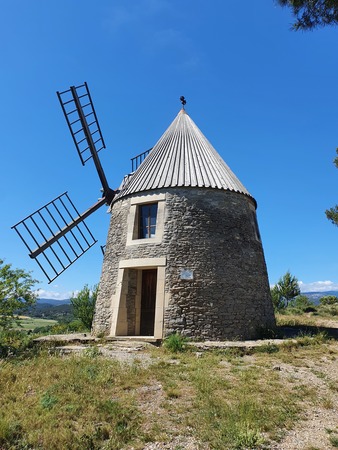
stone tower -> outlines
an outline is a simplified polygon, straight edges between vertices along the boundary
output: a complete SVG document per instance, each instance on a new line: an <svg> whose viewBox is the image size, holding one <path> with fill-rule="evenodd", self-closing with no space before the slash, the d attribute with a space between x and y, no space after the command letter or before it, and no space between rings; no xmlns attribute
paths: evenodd
<svg viewBox="0 0 338 450"><path fill-rule="evenodd" d="M261 328L274 328L275 322L265 261L256 216L256 202L190 118L183 108L137 170L125 179L111 206L111 222L108 235L93 328L93 333L114 336L152 336L159 339L173 332L178 332L189 337L199 339L245 339L257 337Z"/></svg>

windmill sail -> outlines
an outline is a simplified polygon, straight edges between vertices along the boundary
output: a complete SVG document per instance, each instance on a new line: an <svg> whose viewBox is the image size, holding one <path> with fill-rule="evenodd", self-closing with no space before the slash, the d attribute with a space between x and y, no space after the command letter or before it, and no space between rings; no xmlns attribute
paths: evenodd
<svg viewBox="0 0 338 450"><path fill-rule="evenodd" d="M95 149L97 153L104 148L106 148L94 107L92 102L88 88L87 83L85 83L76 87L74 86L67 90L62 92L57 92L58 97L77 150L83 166L92 156L88 139L88 131L91 136ZM85 119L86 125L83 122Z"/></svg>
<svg viewBox="0 0 338 450"><path fill-rule="evenodd" d="M77 87L73 86L68 90L57 93L63 111L81 161L83 165L92 158L101 181L103 192L102 199L98 200L94 205L81 214L77 210L66 192L62 194L33 213L12 227L20 237L29 251L29 256L36 261L50 282L56 278L97 242L84 221L90 215L105 204L110 204L116 193L109 186L98 156L98 152L105 147L104 141L89 91L86 83Z"/></svg>
<svg viewBox="0 0 338 450"><path fill-rule="evenodd" d="M80 214L66 192L65 192L30 215L12 227L20 237L30 252L29 256L36 261L48 279L50 283L69 267L73 263L97 242L86 224L84 220L97 209L105 203L104 199L100 200L83 214Z"/></svg>
<svg viewBox="0 0 338 450"><path fill-rule="evenodd" d="M88 160L92 158L96 167L103 189L103 195L106 199L108 205L114 197L114 192L109 186L98 156L98 152L103 149L105 145L94 107L86 82L82 85L76 86L71 86L70 89L62 92L57 92L58 97L82 164L84 165Z"/></svg>

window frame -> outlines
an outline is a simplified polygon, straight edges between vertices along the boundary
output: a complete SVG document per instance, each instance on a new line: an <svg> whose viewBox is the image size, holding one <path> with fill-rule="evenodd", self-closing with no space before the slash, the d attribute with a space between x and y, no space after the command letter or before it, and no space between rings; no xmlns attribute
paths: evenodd
<svg viewBox="0 0 338 450"><path fill-rule="evenodd" d="M160 194L152 194L136 196L130 199L130 208L127 220L127 239L126 246L145 244L157 244L162 242L164 226L165 207L166 193ZM141 238L139 233L140 211L140 207L150 204L157 204L156 225L155 235L149 238Z"/></svg>

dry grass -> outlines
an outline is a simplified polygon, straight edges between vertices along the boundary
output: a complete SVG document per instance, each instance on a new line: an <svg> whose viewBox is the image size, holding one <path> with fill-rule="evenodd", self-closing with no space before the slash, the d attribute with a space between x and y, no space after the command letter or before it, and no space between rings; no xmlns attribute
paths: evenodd
<svg viewBox="0 0 338 450"><path fill-rule="evenodd" d="M276 322L278 326L298 326L302 325L309 326L316 326L316 318L314 318L311 314L311 313L299 315L291 314L284 314L276 313Z"/></svg>
<svg viewBox="0 0 338 450"><path fill-rule="evenodd" d="M131 390L145 382L143 371L139 373L137 367L127 367L123 369L117 361L101 360L85 357L64 358L43 354L28 360L6 362L0 366L1 370L0 392L2 403L5 407L0 416L0 444L5 448L21 448L24 442L29 448L57 449L62 448L82 449L87 448L97 448L96 445L103 440L111 440L116 444L110 448L119 448L137 434L140 421L140 411L134 406ZM122 402L117 394L122 392Z"/></svg>
<svg viewBox="0 0 338 450"><path fill-rule="evenodd" d="M319 404L326 408L333 408L336 382L314 363L324 357L329 361L338 361L337 343L328 343L324 339L303 337L295 343L277 348L268 345L255 354L248 356L231 351L207 351L201 354L191 350L173 354L164 349L154 349L151 353L151 365L142 364L142 355L132 365L99 356L95 348L82 356L63 357L45 352L26 358L11 358L0 361L0 448L17 450L30 449L142 449L150 442L172 442L178 437L184 442L191 439L203 449L225 449L260 448L279 436L283 430L292 428L307 405ZM325 384L327 391L320 394L317 387L296 375L306 366L315 379ZM281 367L293 368L285 370L278 370Z"/></svg>
<svg viewBox="0 0 338 450"><path fill-rule="evenodd" d="M298 326L325 327L325 326L338 328L338 315L333 315L329 313L330 307L326 307L322 306L320 310L320 314L311 312L302 314L286 314L276 313L276 321L278 326Z"/></svg>

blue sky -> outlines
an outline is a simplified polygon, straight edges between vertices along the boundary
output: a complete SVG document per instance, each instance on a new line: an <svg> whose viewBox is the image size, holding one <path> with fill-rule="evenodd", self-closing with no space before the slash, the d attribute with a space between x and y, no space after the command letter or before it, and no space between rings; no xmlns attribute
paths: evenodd
<svg viewBox="0 0 338 450"><path fill-rule="evenodd" d="M338 94L336 78L338 71L337 44L338 28L322 29L307 33L289 31L292 19L288 10L276 6L273 0L202 0L102 0L95 2L85 0L31 1L8 0L2 3L0 34L1 153L0 174L2 184L0 234L0 256L14 266L33 271L33 276L39 280L40 296L63 299L87 284L93 285L99 281L102 261L100 245L105 243L110 218L103 207L86 221L99 243L50 285L34 261L30 260L25 247L10 227L30 213L66 190L80 211L84 211L101 196L99 180L92 163L82 168L55 93L87 80L107 147L99 154L111 187L116 188L130 168L130 158L154 145L180 109L179 96L184 95L187 100L187 112L258 202L258 217L271 285L289 269L299 279L303 290L338 289L338 229L327 221L324 211L338 202L338 171L332 163L338 143Z"/></svg>

